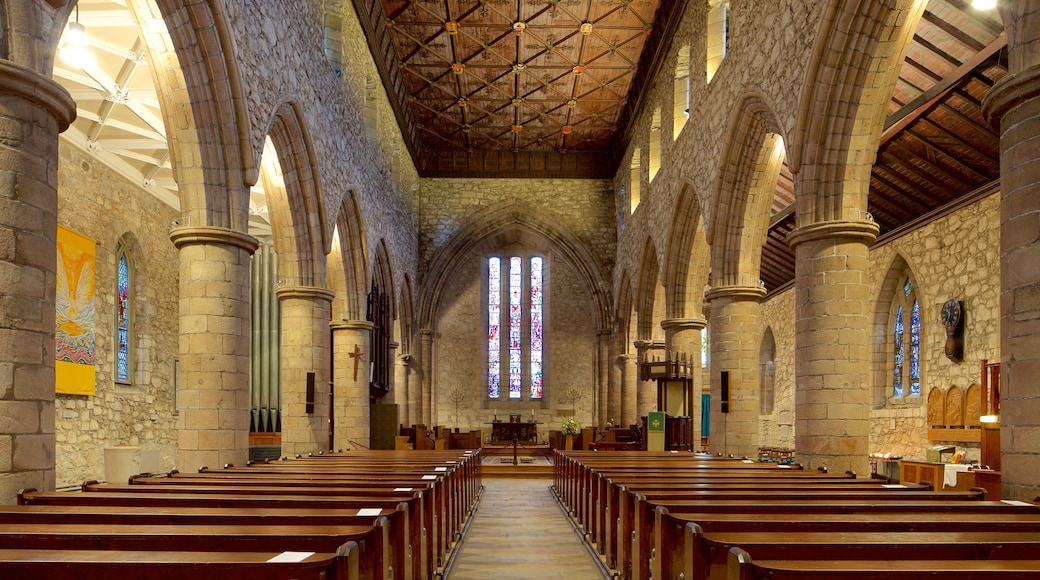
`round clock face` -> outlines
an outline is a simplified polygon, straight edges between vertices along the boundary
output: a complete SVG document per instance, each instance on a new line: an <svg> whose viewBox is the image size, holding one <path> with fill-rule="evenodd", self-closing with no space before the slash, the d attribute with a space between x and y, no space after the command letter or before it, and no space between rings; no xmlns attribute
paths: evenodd
<svg viewBox="0 0 1040 580"><path fill-rule="evenodd" d="M959 302L955 300L949 300L943 305L941 312L943 324L950 327L958 325L961 315L961 308Z"/></svg>

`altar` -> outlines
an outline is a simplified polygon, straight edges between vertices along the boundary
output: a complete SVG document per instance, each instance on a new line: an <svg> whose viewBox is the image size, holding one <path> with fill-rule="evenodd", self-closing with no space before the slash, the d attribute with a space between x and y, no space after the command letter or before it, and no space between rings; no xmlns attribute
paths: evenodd
<svg viewBox="0 0 1040 580"><path fill-rule="evenodd" d="M538 439L537 428L537 422L512 421L508 422L497 421L490 423L492 429L491 438L492 442L513 442L514 436L519 443L537 443Z"/></svg>

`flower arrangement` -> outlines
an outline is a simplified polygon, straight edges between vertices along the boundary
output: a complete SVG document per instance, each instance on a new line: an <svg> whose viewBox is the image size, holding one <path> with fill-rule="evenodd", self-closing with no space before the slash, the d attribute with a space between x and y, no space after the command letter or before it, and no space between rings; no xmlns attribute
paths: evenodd
<svg viewBox="0 0 1040 580"><path fill-rule="evenodd" d="M572 419L564 418L562 422L561 432L565 435L577 435L580 433L581 425L576 420Z"/></svg>

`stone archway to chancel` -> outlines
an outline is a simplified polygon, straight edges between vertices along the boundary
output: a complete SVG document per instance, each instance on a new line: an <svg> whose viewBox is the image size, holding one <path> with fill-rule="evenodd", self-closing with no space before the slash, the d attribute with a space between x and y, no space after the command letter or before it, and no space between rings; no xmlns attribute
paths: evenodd
<svg viewBox="0 0 1040 580"><path fill-rule="evenodd" d="M580 402L579 422L584 425L597 424L601 381L597 375L600 330L613 328L609 317L611 291L588 243L564 224L536 208L520 203L498 205L468 218L434 254L419 293L418 325L422 346L421 355L423 407L432 410L426 417L436 424L485 429L495 410L537 414L539 421L553 420L545 429L556 429L555 414L558 410L576 407L569 402L576 396ZM546 277L546 334L543 371L546 386L541 400L526 393L516 399L491 400L487 393L488 360L486 299L487 255L514 252L545 257ZM451 390L464 389L467 395L456 413Z"/></svg>

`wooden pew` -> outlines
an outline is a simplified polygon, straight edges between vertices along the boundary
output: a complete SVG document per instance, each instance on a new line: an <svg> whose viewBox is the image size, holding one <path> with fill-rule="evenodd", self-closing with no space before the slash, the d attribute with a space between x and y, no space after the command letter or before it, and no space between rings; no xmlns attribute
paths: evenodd
<svg viewBox="0 0 1040 580"><path fill-rule="evenodd" d="M789 580L811 578L839 578L851 580L917 580L923 577L947 580L1033 580L1040 576L1040 560L915 560L911 559L853 560L830 561L781 559L763 560L753 560L747 552L739 548L731 548L728 554L728 580Z"/></svg>
<svg viewBox="0 0 1040 580"><path fill-rule="evenodd" d="M47 492L24 490L18 494L19 505L89 506L99 509L120 506L139 508L170 508L174 509L195 508L217 508L262 509L276 506L281 509L330 510L353 509L353 510L395 508L401 503L407 503L415 499L406 494L384 498L359 496L311 495L259 495L240 493L145 493L110 491L103 491L103 486L94 486L89 493ZM409 526L412 546L416 542L420 545L418 563L413 556L412 568L418 577L433 577L442 547L436 542L435 533L422 534L424 519L412 517L415 526ZM423 508L419 507L407 513L421 513Z"/></svg>
<svg viewBox="0 0 1040 580"><path fill-rule="evenodd" d="M775 560L779 559L831 561L854 560L1034 560L1040 552L1040 534L1025 532L960 532L956 531L920 532L730 532L705 533L694 523L686 527L687 545L692 546L691 558L687 560L683 574L687 580L726 580L729 548L738 547L759 560Z"/></svg>
<svg viewBox="0 0 1040 580"><path fill-rule="evenodd" d="M275 554L286 551L335 553L351 541L360 547L360 579L387 580L393 577L388 551L389 541L385 518L380 518L371 526L270 526L199 524L143 526L127 524L73 524L61 523L48 525L9 523L0 528L0 549L45 550L60 546L65 550L97 550L193 552L270 552Z"/></svg>
<svg viewBox="0 0 1040 580"><path fill-rule="evenodd" d="M644 578L650 576L647 568L653 543L654 503L667 506L676 501L688 500L697 503L708 503L721 500L759 501L767 497L769 501L794 502L811 499L838 501L863 500L881 502L908 500L929 501L939 503L978 501L983 497L983 492L938 492L898 489L874 489L818 490L811 485L799 490L771 488L769 480L763 480L758 489L740 490L711 489L648 493L629 492L624 485L619 488L619 498L617 543L618 549L616 564L624 571L630 569L633 578ZM631 546L624 542L622 538L631 538Z"/></svg>
<svg viewBox="0 0 1040 580"><path fill-rule="evenodd" d="M146 578L150 580L227 580L231 578L248 578L252 580L283 580L288 577L303 580L354 580L360 578L358 546L350 541L333 553L317 552L293 562L271 561L282 552L251 552L90 550L39 549L0 549L0 562L5 580L81 580L85 578Z"/></svg>
<svg viewBox="0 0 1040 580"><path fill-rule="evenodd" d="M697 525L705 532L765 532L780 533L802 531L837 533L848 532L940 532L949 531L986 533L990 531L1025 532L1040 536L1040 508L1027 513L1018 510L983 512L956 511L957 505L947 506L931 504L920 506L918 511L885 511L871 510L847 513L805 513L793 506L790 513L756 513L751 505L744 513L696 513L670 514L665 506L657 506L654 526L655 544L651 565L652 576L657 579L678 578L679 571L686 569L685 560L692 552L692 547L685 545L682 533L690 525Z"/></svg>

